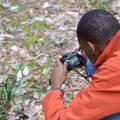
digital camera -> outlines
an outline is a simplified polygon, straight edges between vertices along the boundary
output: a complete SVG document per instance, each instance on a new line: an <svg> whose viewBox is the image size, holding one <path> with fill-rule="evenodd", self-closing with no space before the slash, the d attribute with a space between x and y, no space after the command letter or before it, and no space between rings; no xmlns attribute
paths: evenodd
<svg viewBox="0 0 120 120"><path fill-rule="evenodd" d="M66 63L67 61L68 65L67 70L70 71L76 68L77 67L81 67L85 65L85 59L82 55L82 53L81 55L79 51L75 51L73 52L66 53L65 56L64 54L60 60L63 65L65 61Z"/></svg>

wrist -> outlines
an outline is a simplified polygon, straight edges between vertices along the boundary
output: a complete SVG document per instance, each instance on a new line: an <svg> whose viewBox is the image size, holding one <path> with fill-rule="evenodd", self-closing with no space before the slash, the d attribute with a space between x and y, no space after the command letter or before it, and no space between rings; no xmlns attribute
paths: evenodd
<svg viewBox="0 0 120 120"><path fill-rule="evenodd" d="M52 85L50 90L62 90L63 91L61 87L52 87Z"/></svg>
<svg viewBox="0 0 120 120"><path fill-rule="evenodd" d="M52 85L51 83L51 88L61 88L63 86L61 85Z"/></svg>
<svg viewBox="0 0 120 120"><path fill-rule="evenodd" d="M54 88L61 88L62 86L62 84L58 82L54 82L52 83L51 81L51 87Z"/></svg>

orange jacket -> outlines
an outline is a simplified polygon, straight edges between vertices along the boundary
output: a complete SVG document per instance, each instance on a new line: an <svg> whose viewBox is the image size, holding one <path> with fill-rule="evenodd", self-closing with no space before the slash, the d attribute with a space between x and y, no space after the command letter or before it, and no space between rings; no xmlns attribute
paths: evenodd
<svg viewBox="0 0 120 120"><path fill-rule="evenodd" d="M120 112L120 31L117 32L117 33L110 42L98 59L97 58L96 64L97 70L93 76L92 81L88 87L80 91L74 98L68 107L65 107L64 103L63 92L59 90L50 90L47 95L42 102L43 108L45 115L46 120L97 120L105 116L118 112Z"/></svg>

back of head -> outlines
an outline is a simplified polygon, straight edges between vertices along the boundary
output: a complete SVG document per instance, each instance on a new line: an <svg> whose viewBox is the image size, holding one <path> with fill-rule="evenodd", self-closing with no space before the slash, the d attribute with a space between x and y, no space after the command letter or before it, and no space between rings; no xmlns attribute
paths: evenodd
<svg viewBox="0 0 120 120"><path fill-rule="evenodd" d="M83 16L79 22L77 28L77 36L80 41L82 39L87 41L88 42L94 43L97 42L101 42L105 43L111 40L111 39L116 33L119 29L120 27L119 23L115 17L109 12L101 9L95 9L97 10L92 10L83 15Z"/></svg>

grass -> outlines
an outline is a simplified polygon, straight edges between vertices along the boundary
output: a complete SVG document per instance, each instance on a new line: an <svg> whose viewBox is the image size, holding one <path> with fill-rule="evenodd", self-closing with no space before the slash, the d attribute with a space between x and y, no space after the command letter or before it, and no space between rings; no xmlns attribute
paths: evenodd
<svg viewBox="0 0 120 120"><path fill-rule="evenodd" d="M23 29L23 33L24 32L29 35L30 33L31 35L31 31L29 26L25 26Z"/></svg>
<svg viewBox="0 0 120 120"><path fill-rule="evenodd" d="M5 111L2 110L2 108L0 108L0 120L6 120L6 116L7 116L5 112Z"/></svg>
<svg viewBox="0 0 120 120"><path fill-rule="evenodd" d="M16 96L16 92L15 94L17 86L16 83L17 83L16 79L16 75L19 70L23 69L24 65L22 62L20 66L19 65L18 71L17 69L13 75L9 75L7 79L5 80L4 81L1 85L0 83L0 120L5 120L6 114L7 116L7 111L11 105L11 103L15 104L14 103L13 97Z"/></svg>
<svg viewBox="0 0 120 120"><path fill-rule="evenodd" d="M101 9L110 10L110 6L113 0L106 0L102 1L92 0L85 0L83 3L86 9L87 8L94 8Z"/></svg>
<svg viewBox="0 0 120 120"><path fill-rule="evenodd" d="M95 4L96 8L101 9L110 10L110 5L112 1L113 0L107 0L100 3L99 1L96 5Z"/></svg>
<svg viewBox="0 0 120 120"><path fill-rule="evenodd" d="M0 93L1 97L0 95L0 100L4 100L4 104L9 103L7 104L11 103L12 100L13 102L13 89L16 82L16 80L14 76L10 77L9 75L9 79L8 77L3 84L0 89Z"/></svg>
<svg viewBox="0 0 120 120"><path fill-rule="evenodd" d="M13 43L13 41L11 40L7 40L4 45L5 45L7 49L10 49L12 47Z"/></svg>
<svg viewBox="0 0 120 120"><path fill-rule="evenodd" d="M31 60L27 62L28 66L30 66L31 69L35 67L36 65L36 61L35 60Z"/></svg>
<svg viewBox="0 0 120 120"><path fill-rule="evenodd" d="M37 36L33 35L29 35L26 39L26 41L25 39L23 44L26 46L29 46L36 43L39 38Z"/></svg>
<svg viewBox="0 0 120 120"><path fill-rule="evenodd" d="M15 78L13 77L15 76L12 76L7 79L5 81L0 87L0 120L6 120L7 112L8 108L11 106L11 102L15 103L14 102L13 99L14 93L13 89L16 82Z"/></svg>
<svg viewBox="0 0 120 120"><path fill-rule="evenodd" d="M4 9L4 8L1 1L0 3L0 11Z"/></svg>
<svg viewBox="0 0 120 120"><path fill-rule="evenodd" d="M42 21L35 21L33 24L33 28L37 30L38 31L42 31L49 27L46 22Z"/></svg>

